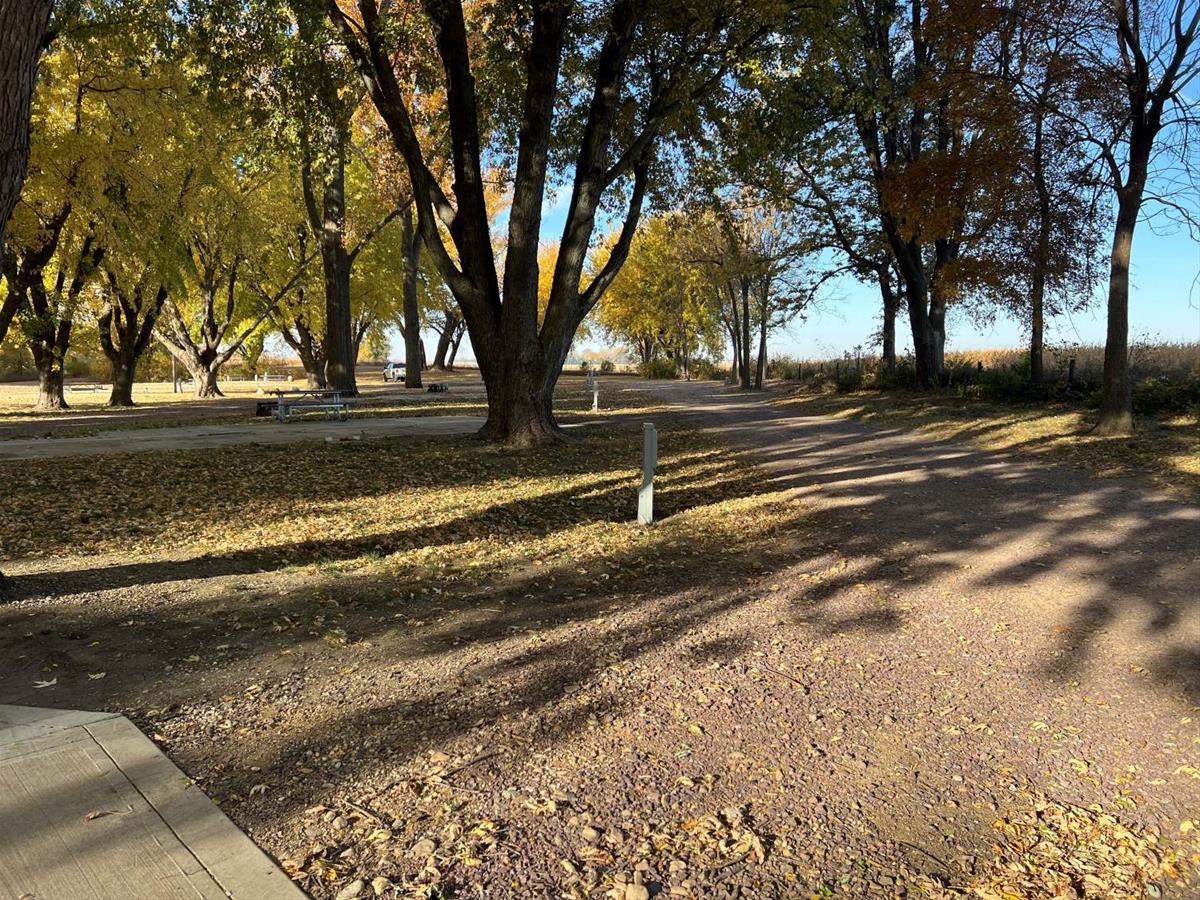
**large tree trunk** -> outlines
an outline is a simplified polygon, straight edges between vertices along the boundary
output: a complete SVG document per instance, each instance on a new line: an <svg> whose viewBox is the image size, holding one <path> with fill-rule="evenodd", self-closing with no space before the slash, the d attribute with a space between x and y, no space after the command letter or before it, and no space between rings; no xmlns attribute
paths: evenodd
<svg viewBox="0 0 1200 900"><path fill-rule="evenodd" d="M64 393L64 374L61 366L48 359L35 357L38 375L38 393L35 408L43 410L59 410L68 408Z"/></svg>
<svg viewBox="0 0 1200 900"><path fill-rule="evenodd" d="M416 389L422 388L422 353L418 301L418 270L421 248L419 233L416 229L411 208L402 213L403 229L404 270L403 299L404 334L406 353L405 388Z"/></svg>
<svg viewBox="0 0 1200 900"><path fill-rule="evenodd" d="M6 225L20 195L26 172L30 147L30 111L38 66L53 4L51 0L0 0L0 141L3 145L0 149L0 252L3 252ZM0 305L0 341L4 340L18 307L19 294L10 283L7 297ZM10 581L0 571L0 601L10 593ZM60 369L57 395L63 406ZM39 405L44 394L39 389Z"/></svg>
<svg viewBox="0 0 1200 900"><path fill-rule="evenodd" d="M1128 190L1121 192L1110 259L1110 276L1107 311L1107 328L1100 414L1094 433L1105 435L1131 435L1133 431L1132 404L1132 383L1128 359L1128 327L1129 269L1134 232L1141 205L1141 191Z"/></svg>
<svg viewBox="0 0 1200 900"><path fill-rule="evenodd" d="M35 406L39 409L68 409L64 391L64 365L73 322L68 318L55 323L34 335L30 342L30 348L38 375L38 394Z"/></svg>
<svg viewBox="0 0 1200 900"><path fill-rule="evenodd" d="M4 233L9 218L19 198L27 167L30 145L30 112L38 66L53 4L51 0L0 0L0 141L4 142L0 150L0 248L4 243ZM2 340L11 316L5 321L0 320L0 340Z"/></svg>
<svg viewBox="0 0 1200 900"><path fill-rule="evenodd" d="M500 441L515 446L532 446L560 441L563 437L554 417L552 407L554 383L545 369L521 364L525 361L513 354L492 360L483 373L488 397L488 416L479 434L482 439Z"/></svg>
<svg viewBox="0 0 1200 900"><path fill-rule="evenodd" d="M208 399L225 396L219 387L218 376L219 370L208 367L191 370L194 386L194 398L199 399Z"/></svg>
<svg viewBox="0 0 1200 900"><path fill-rule="evenodd" d="M114 407L133 407L134 403L132 394L135 375L136 360L126 358L129 354L122 354L122 358L112 362L112 371L111 376L112 382L110 398L108 405Z"/></svg>
<svg viewBox="0 0 1200 900"><path fill-rule="evenodd" d="M311 150L303 137L305 160L302 169L302 186L309 223L319 242L324 279L325 297L325 332L323 345L325 365L325 380L329 387L349 393L356 393L355 370L356 356L350 300L350 276L352 261L345 244L345 140L339 139L324 167L321 180L321 197L319 205L313 180L314 173Z"/></svg>
<svg viewBox="0 0 1200 900"><path fill-rule="evenodd" d="M345 246L343 228L345 211L344 190L344 162L339 160L333 168L333 177L327 182L325 190L325 222L322 245L322 255L325 271L326 303L326 380L330 388L356 394L355 366L356 358L350 301L350 277L351 263Z"/></svg>

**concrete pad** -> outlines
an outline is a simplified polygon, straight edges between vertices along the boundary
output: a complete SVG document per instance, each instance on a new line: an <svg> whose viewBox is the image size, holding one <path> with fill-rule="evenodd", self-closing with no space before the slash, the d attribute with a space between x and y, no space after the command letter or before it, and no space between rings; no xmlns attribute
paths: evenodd
<svg viewBox="0 0 1200 900"><path fill-rule="evenodd" d="M218 447L231 445L284 444L311 441L369 439L412 436L417 437L473 434L484 424L484 418L475 416L412 416L408 417L368 417L344 421L324 420L281 423L266 421L256 424L220 426L188 426L104 431L90 436L53 438L19 438L0 441L0 461Z"/></svg>
<svg viewBox="0 0 1200 900"><path fill-rule="evenodd" d="M170 900L178 898L233 898L237 900L297 900L305 895L162 752L125 717L108 713L0 705L0 896L36 900Z"/></svg>

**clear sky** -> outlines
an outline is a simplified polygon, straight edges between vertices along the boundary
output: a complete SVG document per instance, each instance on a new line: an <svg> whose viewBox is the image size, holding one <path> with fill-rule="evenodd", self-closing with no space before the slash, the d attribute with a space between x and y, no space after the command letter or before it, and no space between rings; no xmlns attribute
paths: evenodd
<svg viewBox="0 0 1200 900"><path fill-rule="evenodd" d="M1184 230L1160 235L1142 221L1135 236L1131 284L1130 341L1145 339L1152 341L1200 342L1200 247ZM830 358L864 345L879 328L879 294L876 288L845 277L827 285L816 308L809 311L806 318L771 336L769 355L788 354L804 358ZM965 313L952 310L949 317L948 350L1020 347L1028 340L1019 322L1003 316L990 325L980 325ZM1104 344L1105 330L1104 282L1098 287L1096 299L1087 310L1051 320L1048 324L1047 343ZM562 231L568 197L565 191L548 200L544 212L542 235L544 240L556 240ZM898 352L911 351L906 317L902 309L897 324ZM460 360L473 358L468 339L460 349ZM393 352L403 359L403 342L393 339ZM427 334L427 352L432 356L436 335Z"/></svg>

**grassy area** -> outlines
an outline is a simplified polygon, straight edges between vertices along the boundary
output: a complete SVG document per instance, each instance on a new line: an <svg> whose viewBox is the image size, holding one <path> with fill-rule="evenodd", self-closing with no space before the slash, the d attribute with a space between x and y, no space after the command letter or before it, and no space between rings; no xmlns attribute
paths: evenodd
<svg viewBox="0 0 1200 900"><path fill-rule="evenodd" d="M447 568L473 573L550 557L571 547L584 557L649 539L649 533L632 526L640 467L640 432L629 427L591 431L569 452L549 448L521 454L467 441L383 442L225 448L90 458L70 457L8 467L0 509L0 559L101 553L229 556L245 554L283 565L361 559L414 570L429 566L431 578ZM663 436L656 502L662 516L754 496L756 479L702 433L675 429ZM690 521L703 534L708 525Z"/></svg>
<svg viewBox="0 0 1200 900"><path fill-rule="evenodd" d="M1166 415L1139 418L1137 435L1130 439L1097 437L1088 433L1095 419L1092 411L1059 403L1003 404L944 395L869 391L838 393L800 390L787 393L775 402L803 412L857 419L880 425L903 426L934 438L962 441L985 449L1048 459L1085 469L1103 477L1124 476L1147 477L1163 488L1193 496L1200 495L1200 424L1193 415Z"/></svg>
<svg viewBox="0 0 1200 900"><path fill-rule="evenodd" d="M221 385L227 396L198 402L187 394L172 394L169 385L139 384L135 390L135 409L116 409L105 406L107 392L69 393L70 410L38 411L30 408L36 394L33 385L0 385L0 439L78 437L105 431L177 426L274 425L272 417L255 417L253 401L270 398L269 393L258 394L251 382L233 382ZM430 393L382 383L377 375L364 377L359 384L361 393L348 418L447 416L486 416L485 390L476 373L429 374L425 383L444 382L451 388L447 393ZM602 378L601 403L605 414L652 408L635 379L620 377ZM580 377L561 378L556 391L556 411L568 422L574 415L591 413L592 395ZM294 418L324 418L324 413L312 413ZM301 385L281 385L291 390ZM270 391L281 387L272 383Z"/></svg>

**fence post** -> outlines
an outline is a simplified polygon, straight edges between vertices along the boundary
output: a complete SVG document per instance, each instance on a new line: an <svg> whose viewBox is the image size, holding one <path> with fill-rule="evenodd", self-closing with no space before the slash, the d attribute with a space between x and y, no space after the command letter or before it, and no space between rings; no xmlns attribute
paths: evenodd
<svg viewBox="0 0 1200 900"><path fill-rule="evenodd" d="M592 383L592 411L595 412L599 411L599 384L598 379L594 379Z"/></svg>
<svg viewBox="0 0 1200 900"><path fill-rule="evenodd" d="M657 433L653 423L648 422L643 424L643 476L641 485L638 492L638 523L644 525L653 524L653 482L657 461Z"/></svg>

